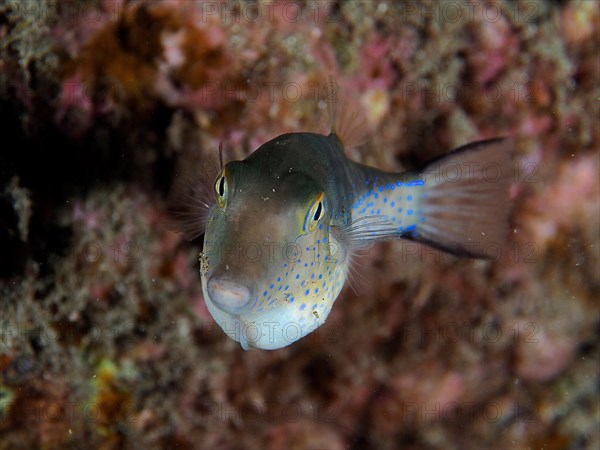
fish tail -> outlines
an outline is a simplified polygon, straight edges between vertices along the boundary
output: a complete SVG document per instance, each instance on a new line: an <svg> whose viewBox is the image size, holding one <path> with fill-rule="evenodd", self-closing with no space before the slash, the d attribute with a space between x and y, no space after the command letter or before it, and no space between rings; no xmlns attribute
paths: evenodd
<svg viewBox="0 0 600 450"><path fill-rule="evenodd" d="M456 149L445 155L429 163L421 174L424 184L424 189L421 199L422 222L408 238L425 243L457 255L479 258L490 258L497 254L497 250L506 240L510 208L509 189L512 176L512 164L513 142L507 138L497 138L472 143Z"/></svg>

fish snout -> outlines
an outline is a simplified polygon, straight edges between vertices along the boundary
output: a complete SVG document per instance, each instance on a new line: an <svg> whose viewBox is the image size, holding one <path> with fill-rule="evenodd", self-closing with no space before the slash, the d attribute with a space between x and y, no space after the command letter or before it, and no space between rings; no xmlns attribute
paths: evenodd
<svg viewBox="0 0 600 450"><path fill-rule="evenodd" d="M251 294L250 289L242 284L228 280L222 277L211 277L207 282L208 292L212 301L221 309L227 312L234 313L244 308L250 302Z"/></svg>

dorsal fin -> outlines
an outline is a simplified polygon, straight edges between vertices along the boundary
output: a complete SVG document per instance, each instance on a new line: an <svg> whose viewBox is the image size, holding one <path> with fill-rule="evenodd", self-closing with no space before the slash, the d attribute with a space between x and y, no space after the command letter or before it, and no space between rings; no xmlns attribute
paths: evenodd
<svg viewBox="0 0 600 450"><path fill-rule="evenodd" d="M340 84L331 77L324 90L324 97L322 100L326 103L328 108L329 120L331 124L331 133L336 135L342 143L346 149L359 147L368 141L371 133L368 121L360 102L349 94L344 92Z"/></svg>

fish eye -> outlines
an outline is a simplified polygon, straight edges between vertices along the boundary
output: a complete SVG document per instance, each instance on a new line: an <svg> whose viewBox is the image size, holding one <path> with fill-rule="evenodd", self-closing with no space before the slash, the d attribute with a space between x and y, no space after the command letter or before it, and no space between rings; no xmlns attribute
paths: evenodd
<svg viewBox="0 0 600 450"><path fill-rule="evenodd" d="M217 196L217 202L219 207L222 208L225 206L227 190L227 179L226 174L224 169L216 180L215 185L215 189Z"/></svg>
<svg viewBox="0 0 600 450"><path fill-rule="evenodd" d="M322 206L322 201L319 201L317 205L317 209L316 209L313 217L313 221L319 221L322 216L323 209Z"/></svg>
<svg viewBox="0 0 600 450"><path fill-rule="evenodd" d="M308 211L305 221L304 230L306 232L312 232L316 227L318 223L324 215L324 207L323 203L324 193L321 193L317 198Z"/></svg>

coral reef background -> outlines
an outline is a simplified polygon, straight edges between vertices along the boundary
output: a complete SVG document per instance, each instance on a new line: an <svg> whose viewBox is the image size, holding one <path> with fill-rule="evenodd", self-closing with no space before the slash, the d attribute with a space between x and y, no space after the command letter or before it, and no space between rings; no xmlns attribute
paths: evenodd
<svg viewBox="0 0 600 450"><path fill-rule="evenodd" d="M0 357L0 449L308 448L391 449L499 448L600 449L600 288L599 76L600 8L596 1L408 1L278 1L236 2L89 0L0 0ZM365 271L358 294L347 288L338 299L327 323L314 334L280 351L244 351L215 325L204 305L198 270L201 239L188 242L165 226L176 184L187 175L214 177L220 141L227 159L240 159L270 138L287 131L329 131L326 104L338 90L366 117L372 136L363 147L348 149L353 159L388 170L410 168L468 141L500 135L514 136L516 147L510 242L493 248L493 261L462 260L407 241L379 244L359 258Z"/></svg>

